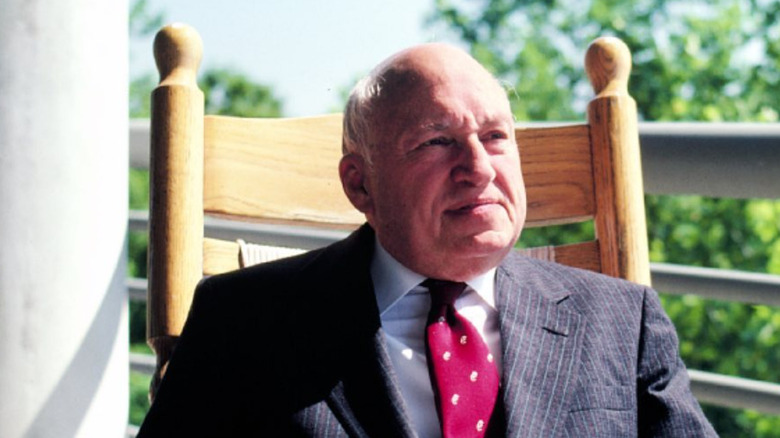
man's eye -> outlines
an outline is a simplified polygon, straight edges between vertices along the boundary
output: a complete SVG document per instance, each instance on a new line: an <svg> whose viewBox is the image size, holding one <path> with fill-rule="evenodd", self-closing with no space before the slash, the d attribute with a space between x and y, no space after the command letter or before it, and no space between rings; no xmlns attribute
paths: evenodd
<svg viewBox="0 0 780 438"><path fill-rule="evenodd" d="M508 138L507 134L501 131L495 131L489 133L484 137L483 141L497 140L501 140L506 139Z"/></svg>
<svg viewBox="0 0 780 438"><path fill-rule="evenodd" d="M455 139L444 137L437 137L430 140L423 142L420 146L449 146L455 143Z"/></svg>

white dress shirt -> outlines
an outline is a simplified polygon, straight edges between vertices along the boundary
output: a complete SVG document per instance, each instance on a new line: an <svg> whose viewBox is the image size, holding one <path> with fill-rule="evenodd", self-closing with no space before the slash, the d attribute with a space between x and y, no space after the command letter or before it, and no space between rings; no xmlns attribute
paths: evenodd
<svg viewBox="0 0 780 438"><path fill-rule="evenodd" d="M428 371L425 348L425 329L431 302L427 288L420 285L426 278L410 270L396 260L376 241L374 254L371 265L371 273L382 324L386 337L387 345L413 427L420 437L441 437L441 433ZM495 268L466 282L467 288L454 304L457 311L472 323L485 341L494 357L500 376L501 370L501 351L498 314L496 309L494 292Z"/></svg>

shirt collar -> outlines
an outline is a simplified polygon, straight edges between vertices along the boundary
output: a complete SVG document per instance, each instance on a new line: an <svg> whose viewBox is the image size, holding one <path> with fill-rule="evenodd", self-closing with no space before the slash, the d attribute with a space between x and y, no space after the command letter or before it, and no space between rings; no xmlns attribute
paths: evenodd
<svg viewBox="0 0 780 438"><path fill-rule="evenodd" d="M370 269L377 301L378 309L381 314L391 307L427 278L411 270L399 262L383 248L376 237L374 251ZM467 285L492 308L495 309L495 291L494 291L496 268L493 268L486 272L466 281Z"/></svg>

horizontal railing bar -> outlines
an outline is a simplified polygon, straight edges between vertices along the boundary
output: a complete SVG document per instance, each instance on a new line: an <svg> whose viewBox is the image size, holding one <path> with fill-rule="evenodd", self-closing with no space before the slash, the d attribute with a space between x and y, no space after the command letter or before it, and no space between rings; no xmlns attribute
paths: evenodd
<svg viewBox="0 0 780 438"><path fill-rule="evenodd" d="M150 119L129 119L129 126L130 162L130 168L145 169L149 169L150 155Z"/></svg>
<svg viewBox="0 0 780 438"><path fill-rule="evenodd" d="M141 278L127 278L125 282L128 292L129 299L132 301L147 301L147 288L148 286L147 279Z"/></svg>
<svg viewBox="0 0 780 438"><path fill-rule="evenodd" d="M130 353L130 370L149 375L153 374L155 370L156 362L155 356L147 354L135 353Z"/></svg>
<svg viewBox="0 0 780 438"><path fill-rule="evenodd" d="M249 242L293 248L314 249L322 247L342 239L348 235L350 231L322 229L318 228L244 222L234 221L212 217L204 217L204 236L226 240L244 239ZM128 227L134 231L146 231L148 227L148 211L130 210Z"/></svg>
<svg viewBox="0 0 780 438"><path fill-rule="evenodd" d="M639 124L645 192L653 194L693 194L717 197L744 198L780 198L780 141L780 123L708 123L704 122L688 123L671 122L667 123L652 122Z"/></svg>
<svg viewBox="0 0 780 438"><path fill-rule="evenodd" d="M144 210L130 210L128 214L128 227L130 231L148 232L148 211Z"/></svg>
<svg viewBox="0 0 780 438"><path fill-rule="evenodd" d="M645 192L652 194L696 194L715 197L751 198L780 198L780 138L780 123L718 123L644 122L639 125ZM145 119L130 119L130 163L133 168L149 169L149 121ZM526 126L547 125L551 123L530 123Z"/></svg>
<svg viewBox="0 0 780 438"><path fill-rule="evenodd" d="M331 230L315 228L280 225L239 222L211 217L204 218L205 236L226 240L235 240L240 238L253 243L258 243L292 248L311 249L319 248L345 238L349 233L348 231Z"/></svg>
<svg viewBox="0 0 780 438"><path fill-rule="evenodd" d="M780 415L780 385L772 383L694 370L688 370L691 381L691 390L700 402L725 407L743 409L751 409L773 415Z"/></svg>
<svg viewBox="0 0 780 438"><path fill-rule="evenodd" d="M693 294L704 298L776 306L780 307L780 276L767 274L738 271L658 263L651 263L651 274L653 287L661 292L676 294Z"/></svg>

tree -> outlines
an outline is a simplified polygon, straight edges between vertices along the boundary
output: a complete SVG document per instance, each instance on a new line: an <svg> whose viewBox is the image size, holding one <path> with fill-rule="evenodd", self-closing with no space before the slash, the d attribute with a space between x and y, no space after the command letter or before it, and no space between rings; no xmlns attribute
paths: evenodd
<svg viewBox="0 0 780 438"><path fill-rule="evenodd" d="M631 91L638 104L640 116L646 120L777 121L780 98L780 0L724 0L700 1L660 0L623 1L615 0L483 0L475 2L436 0L436 10L430 22L444 25L468 45L476 58L514 86L517 94L515 113L522 120L564 120L582 116L590 92L582 67L582 51L592 39L602 35L614 35L626 42L634 56L634 67L631 78Z"/></svg>
<svg viewBox="0 0 780 438"><path fill-rule="evenodd" d="M164 24L164 14L160 11L150 11L146 0L134 0L130 6L128 24L129 34L132 39L149 35L159 29Z"/></svg>
<svg viewBox="0 0 780 438"><path fill-rule="evenodd" d="M467 45L474 56L503 80L514 86L513 111L519 120L560 120L581 119L592 92L584 74L582 56L586 45L597 36L614 35L626 42L634 56L629 88L638 105L640 117L647 120L750 121L778 121L780 91L780 0L716 0L706 1L652 0L625 1L613 0L483 0L479 1L437 0L430 23L445 26ZM780 274L780 201L762 200L709 199L698 196L650 196L646 199L651 260L655 261ZM714 301L692 296L662 296L662 300L680 335L683 360L692 368L769 381L780 381L780 311L775 308ZM722 436L780 437L780 418L749 411L731 410L706 406L704 410ZM563 227L549 231L525 230L522 240L533 245L541 237L557 242L569 241L592 233L592 223L583 226Z"/></svg>
<svg viewBox="0 0 780 438"><path fill-rule="evenodd" d="M225 69L211 69L204 72L199 82L200 87L203 91L205 96L205 113L210 114L221 114L245 117L280 117L282 110L281 101L275 97L270 87L254 83L242 74Z"/></svg>

